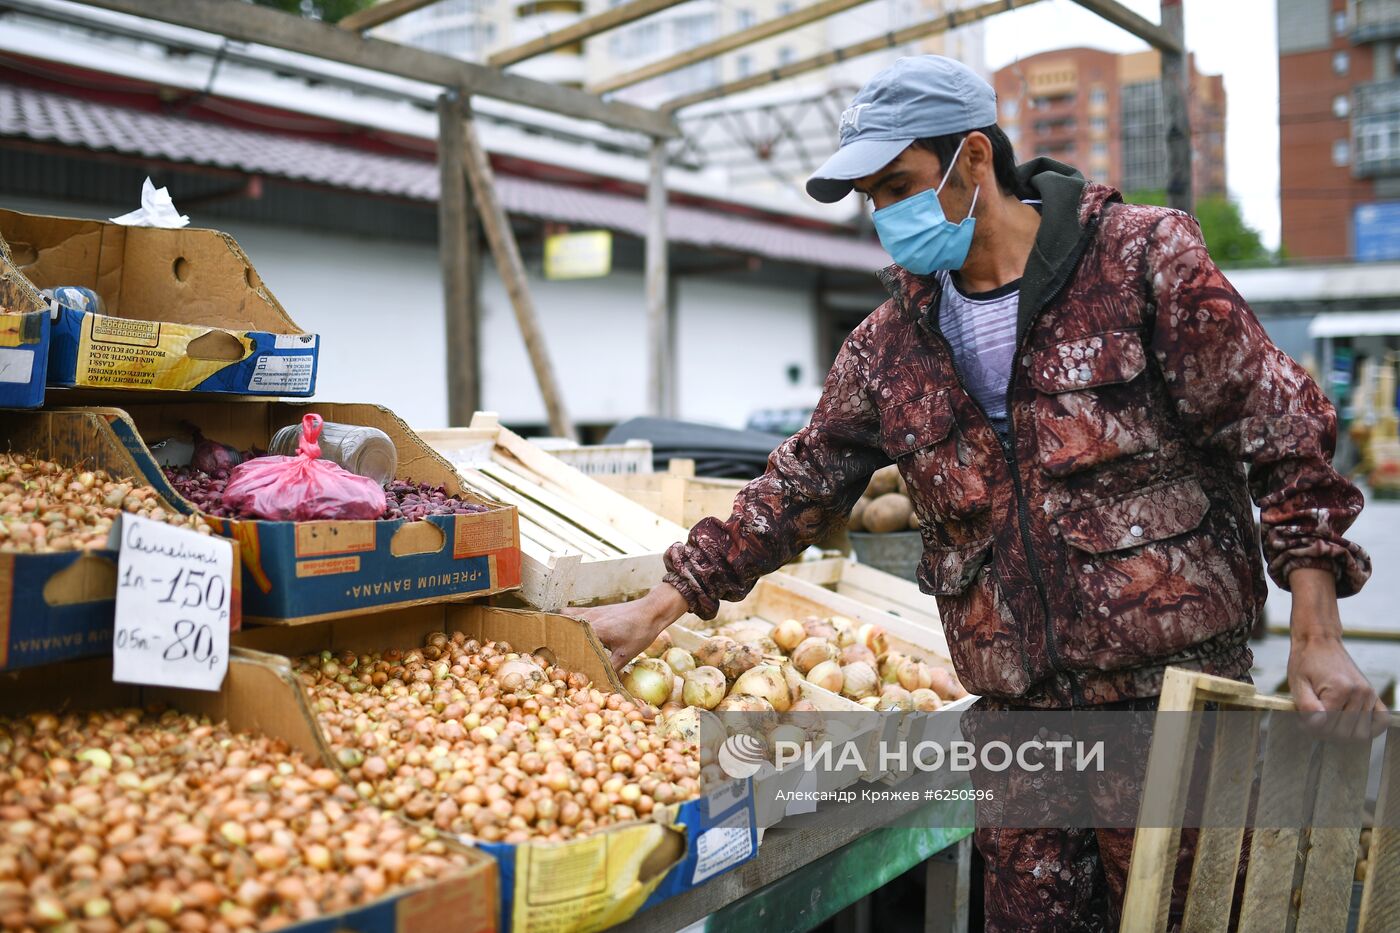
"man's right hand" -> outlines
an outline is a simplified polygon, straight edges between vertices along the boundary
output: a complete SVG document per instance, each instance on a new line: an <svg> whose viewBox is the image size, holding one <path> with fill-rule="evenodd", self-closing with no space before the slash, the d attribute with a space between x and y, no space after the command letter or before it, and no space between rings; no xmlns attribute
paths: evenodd
<svg viewBox="0 0 1400 933"><path fill-rule="evenodd" d="M662 583L653 588L646 596L630 602L587 608L566 610L567 614L588 621L609 652L613 667L620 669L644 651L661 632L688 611L687 603L677 590L668 584Z"/></svg>

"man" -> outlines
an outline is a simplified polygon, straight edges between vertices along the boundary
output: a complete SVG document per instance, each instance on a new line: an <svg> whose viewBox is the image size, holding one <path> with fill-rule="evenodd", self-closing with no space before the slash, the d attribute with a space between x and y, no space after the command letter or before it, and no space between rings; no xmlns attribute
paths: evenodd
<svg viewBox="0 0 1400 933"><path fill-rule="evenodd" d="M1119 193L1047 158L1016 167L1010 142L996 124L995 92L969 69L944 57L904 58L868 82L842 117L840 148L807 183L811 196L832 203L855 189L871 203L880 239L897 263L880 274L892 297L850 334L832 369L810 425L775 450L765 475L743 488L728 521L708 517L666 553L666 580L640 601L586 613L619 666L688 609L706 619L845 518L877 467L898 463L921 524L925 552L918 574L922 590L936 596L954 664L965 687L999 709L1152 708L1168 664L1244 680L1252 663L1246 638L1267 594L1249 495L1260 505L1267 571L1293 595L1290 688L1301 710L1347 711L1354 730L1381 702L1343 648L1336 598L1359 590L1371 571L1367 554L1341 536L1362 509L1361 495L1329 464L1335 440L1335 413L1311 378L1272 344L1248 307L1210 260L1196 222L1183 212L1123 204ZM1092 870L1092 883L1121 903L1132 835L1032 829L1009 836L984 826L976 839L987 862L987 929L1099 927L1079 871L1025 872L1025 858L1046 852Z"/></svg>

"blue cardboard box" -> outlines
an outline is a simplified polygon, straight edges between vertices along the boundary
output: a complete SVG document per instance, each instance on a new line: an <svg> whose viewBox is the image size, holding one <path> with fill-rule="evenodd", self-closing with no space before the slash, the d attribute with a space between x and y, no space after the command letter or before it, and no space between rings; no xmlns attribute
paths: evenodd
<svg viewBox="0 0 1400 933"><path fill-rule="evenodd" d="M433 516L418 521L382 520L287 522L204 517L222 534L241 543L245 619L264 624L298 624L317 620L379 612L391 608L478 597L518 587L522 578L517 509L485 500L463 487L455 469L386 408L373 405L326 403L284 403L246 400L234 405L211 401L128 404L121 409L98 409L148 482L185 513L199 511L173 488L146 443L186 433L189 425L198 425L208 437L244 450L254 447L265 450L272 435L283 426L297 424L308 411L320 414L326 421L380 428L392 439L398 451L398 478L445 486L449 492L491 507L480 513Z"/></svg>
<svg viewBox="0 0 1400 933"><path fill-rule="evenodd" d="M37 290L76 286L90 290L100 301L95 309L56 304L51 329L47 379L50 386L157 391L226 393L261 396L310 397L314 392L319 356L319 337L302 331L263 284L254 267L232 237L214 230L132 227L100 221L50 217L0 209L0 236L15 267Z"/></svg>

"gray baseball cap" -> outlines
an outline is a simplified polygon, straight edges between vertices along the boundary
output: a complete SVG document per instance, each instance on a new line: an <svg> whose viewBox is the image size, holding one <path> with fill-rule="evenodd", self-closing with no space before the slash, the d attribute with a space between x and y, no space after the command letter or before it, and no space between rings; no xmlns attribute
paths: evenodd
<svg viewBox="0 0 1400 933"><path fill-rule="evenodd" d="M953 134L990 126L997 122L996 94L992 87L972 70L956 60L935 55L901 58L867 82L840 117L840 148L806 181L807 192L816 200L829 203L839 201L852 190L852 180L872 174L887 165L915 140Z"/></svg>

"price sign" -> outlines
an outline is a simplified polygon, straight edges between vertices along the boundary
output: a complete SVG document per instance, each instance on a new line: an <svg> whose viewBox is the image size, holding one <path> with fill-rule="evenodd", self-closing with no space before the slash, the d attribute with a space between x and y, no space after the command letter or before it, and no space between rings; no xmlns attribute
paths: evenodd
<svg viewBox="0 0 1400 933"><path fill-rule="evenodd" d="M119 528L118 583L114 632L114 679L121 682L212 690L219 690L228 666L230 614L232 591L232 542L133 515L123 515Z"/></svg>

